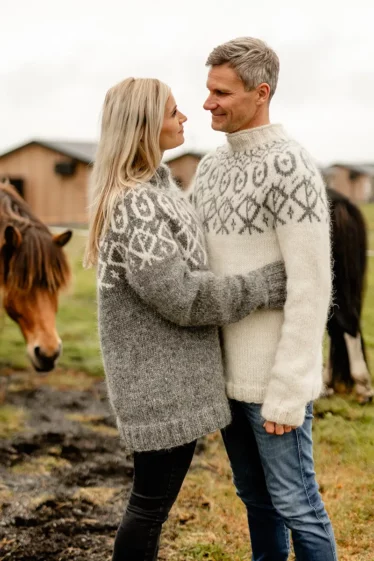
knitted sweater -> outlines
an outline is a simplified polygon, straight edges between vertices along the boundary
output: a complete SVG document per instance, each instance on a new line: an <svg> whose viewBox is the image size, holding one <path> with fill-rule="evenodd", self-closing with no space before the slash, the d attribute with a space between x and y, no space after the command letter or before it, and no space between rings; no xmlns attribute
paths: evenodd
<svg viewBox="0 0 374 561"><path fill-rule="evenodd" d="M308 154L298 143L289 138L281 125L268 125L227 135L227 144L205 157L200 163L196 175L193 199L203 224L207 241L210 266L216 274L237 274L283 258L287 275L287 299L284 311L266 310L258 311L238 323L223 328L226 385L228 396L236 400L263 404L262 415L266 420L297 426L303 424L306 403L320 395L322 384L322 340L330 301L331 283L329 216L324 184L318 170Z"/></svg>
<svg viewBox="0 0 374 561"><path fill-rule="evenodd" d="M227 425L231 419L225 391L217 325L241 319L252 310L266 306L282 306L285 299L285 277L283 264L271 265L257 272L229 277L217 277L207 269L207 257L203 232L193 208L172 181L167 166L161 166L151 181L127 191L118 198L110 226L100 245L98 275L99 332L109 398L115 413L120 433L128 449L139 451L163 449L181 445Z"/></svg>

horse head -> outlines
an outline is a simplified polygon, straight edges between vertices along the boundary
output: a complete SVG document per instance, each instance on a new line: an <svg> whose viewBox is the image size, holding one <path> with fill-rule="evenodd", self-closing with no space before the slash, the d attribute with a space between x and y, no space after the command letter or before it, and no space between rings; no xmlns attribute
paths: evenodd
<svg viewBox="0 0 374 561"><path fill-rule="evenodd" d="M68 284L70 277L70 269L62 247L70 240L73 233L69 230L53 236L43 223L33 216L24 202L12 193L10 188L1 187L4 200L4 188L10 195L6 203L0 204L0 287L2 294L3 306L9 317L19 325L27 345L27 354L32 364L37 371L47 372L53 369L61 352L61 340L57 332L55 322L58 305L58 292ZM4 208L9 211L5 220Z"/></svg>

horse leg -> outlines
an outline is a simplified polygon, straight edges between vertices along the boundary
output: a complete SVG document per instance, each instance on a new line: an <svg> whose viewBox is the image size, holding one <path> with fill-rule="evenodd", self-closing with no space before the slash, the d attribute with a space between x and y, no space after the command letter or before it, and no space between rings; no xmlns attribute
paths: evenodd
<svg viewBox="0 0 374 561"><path fill-rule="evenodd" d="M347 349L350 368L351 377L354 382L354 390L360 403L364 404L372 400L374 396L374 392L371 381L371 377L365 359L363 341L360 332L354 338L347 333L344 333L344 337Z"/></svg>
<svg viewBox="0 0 374 561"><path fill-rule="evenodd" d="M349 393L352 389L353 385L353 381L350 374L350 368L347 347L344 336L344 330L333 316L329 321L327 327L330 338L330 353L329 353L331 373L331 380L330 384L336 393Z"/></svg>
<svg viewBox="0 0 374 561"><path fill-rule="evenodd" d="M330 352L331 354L331 342L330 337L327 336L326 335L329 347L328 357L323 369L323 381L324 387L320 397L329 397L334 394L333 384L332 371L332 366Z"/></svg>

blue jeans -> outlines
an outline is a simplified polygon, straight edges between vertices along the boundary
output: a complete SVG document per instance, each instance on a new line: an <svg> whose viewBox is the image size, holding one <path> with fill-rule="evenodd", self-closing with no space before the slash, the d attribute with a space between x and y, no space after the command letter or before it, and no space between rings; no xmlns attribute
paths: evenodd
<svg viewBox="0 0 374 561"><path fill-rule="evenodd" d="M315 478L312 443L313 403L307 404L304 425L281 436L267 434L263 426L264 420L261 415L261 405L232 400L231 405L233 416L232 424L222 431L223 438L232 468L234 481L238 495L246 506L254 561L286 561L289 555L290 545L289 534L291 530L294 549L297 561L337 561L336 547L332 527L321 498Z"/></svg>

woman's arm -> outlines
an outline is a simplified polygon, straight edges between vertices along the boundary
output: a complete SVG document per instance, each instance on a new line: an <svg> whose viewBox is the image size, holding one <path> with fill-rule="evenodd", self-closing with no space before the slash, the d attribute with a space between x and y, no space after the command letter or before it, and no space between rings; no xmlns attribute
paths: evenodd
<svg viewBox="0 0 374 561"><path fill-rule="evenodd" d="M218 276L209 271L191 271L183 257L167 221L150 193L142 189L126 195L121 219L126 223L124 228L123 255L127 280L142 300L155 309L161 315L170 321L182 326L222 325L238 321L256 309L265 308L282 308L285 301L286 291L286 279L284 267L280 261L244 275Z"/></svg>

